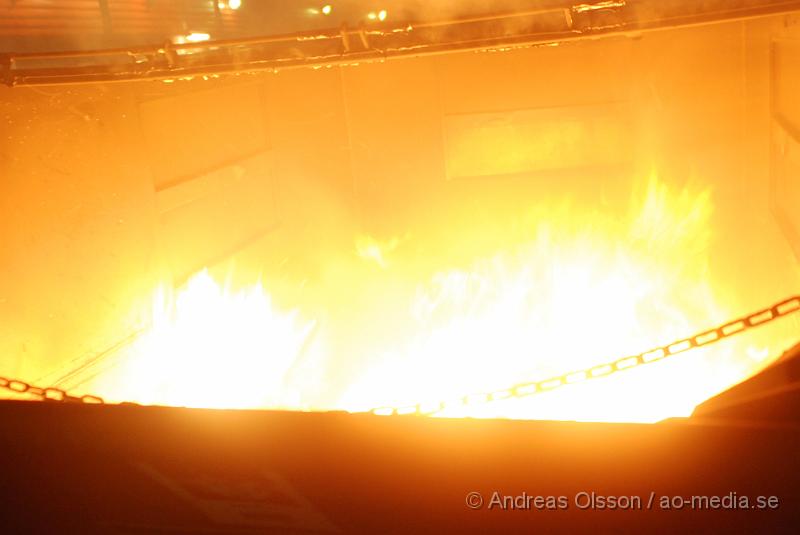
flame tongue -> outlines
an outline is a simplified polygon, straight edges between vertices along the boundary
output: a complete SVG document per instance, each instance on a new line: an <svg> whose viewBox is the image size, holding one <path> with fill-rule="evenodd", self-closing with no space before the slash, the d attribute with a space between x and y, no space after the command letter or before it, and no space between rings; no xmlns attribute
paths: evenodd
<svg viewBox="0 0 800 535"><path fill-rule="evenodd" d="M707 281L708 226L712 208L708 193L673 195L654 178L644 194L627 215L611 217L596 213L578 217L565 206L537 215L532 240L474 264L470 269L441 272L419 290L411 308L417 331L405 340L399 340L347 390L343 403L356 408L380 395L390 406L435 402L586 368L603 361L635 353L658 342L680 337L726 316ZM650 394L656 382L668 385L679 368L668 364L656 373L636 373L636 378L605 380L603 385L571 386L566 391L546 395L544 400L513 400L484 407L468 405L443 414L650 421L672 415L684 415L721 385L702 385L703 392L687 389L662 399Z"/></svg>
<svg viewBox="0 0 800 535"><path fill-rule="evenodd" d="M566 205L536 209L531 219L529 238L465 267L436 273L400 306L406 318L405 327L380 325L382 314L375 314L358 330L362 339L336 352L327 342L338 334L311 338L317 322L303 318L300 312L279 310L259 285L235 292L222 288L206 271L197 275L170 301L157 297L152 328L136 343L117 371L97 384L107 397L153 403L210 407L344 408L353 410L436 402L585 368L690 334L733 315L707 279L712 206L709 192L671 191L654 177L626 214L577 213ZM767 348L724 345L696 350L690 359L681 358L530 398L448 408L443 415L630 421L651 421L690 413L696 404L753 372L767 355ZM379 241L363 236L356 240L357 254L386 280L403 275L403 240ZM363 347L363 359L342 356L354 347ZM338 323L329 321L324 327L328 332Z"/></svg>
<svg viewBox="0 0 800 535"><path fill-rule="evenodd" d="M226 291L204 270L193 278L173 299L166 299L162 290L155 301L152 326L136 343L116 375L109 392L116 399L131 399L145 403L225 408L282 406L290 395L284 387L291 368L297 364L314 324L309 321L300 321L295 312L283 313L274 308L267 293L258 285L240 292Z"/></svg>

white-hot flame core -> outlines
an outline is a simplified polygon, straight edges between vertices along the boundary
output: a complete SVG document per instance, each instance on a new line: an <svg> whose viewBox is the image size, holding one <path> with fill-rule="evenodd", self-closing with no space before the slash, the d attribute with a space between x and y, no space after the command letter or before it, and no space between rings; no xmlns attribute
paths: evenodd
<svg viewBox="0 0 800 535"><path fill-rule="evenodd" d="M156 295L151 327L135 343L120 369L116 371L109 393L119 399L129 399L144 403L201 407L231 408L252 407L282 407L289 401L291 406L299 406L300 401L286 386L288 376L304 350L315 323L298 319L296 312L284 312L274 309L267 292L259 285L239 292L227 291L204 271L197 275L172 299L162 290Z"/></svg>
<svg viewBox="0 0 800 535"><path fill-rule="evenodd" d="M359 410L448 400L584 369L671 342L726 320L741 312L725 299L726 289L715 287L709 275L712 200L710 192L672 191L653 176L625 214L581 213L567 204L533 209L528 225L528 239L490 255L466 268L440 271L408 298L405 314L411 327L374 329L384 320L378 315L358 332L368 339L370 355L357 365L337 366L340 358L323 340L337 335L316 336L322 324L296 311L279 310L261 285L230 292L203 271L170 299L162 293L155 299L152 327L138 340L114 372L97 383L101 394L148 403L209 407L327 409ZM687 416L699 402L752 374L783 346L758 345L746 335L636 369L531 397L483 404L449 406L440 415L650 422L673 416ZM356 255L389 277L402 270L402 247L397 239L381 241L362 236L356 239ZM322 402L321 390L337 393Z"/></svg>

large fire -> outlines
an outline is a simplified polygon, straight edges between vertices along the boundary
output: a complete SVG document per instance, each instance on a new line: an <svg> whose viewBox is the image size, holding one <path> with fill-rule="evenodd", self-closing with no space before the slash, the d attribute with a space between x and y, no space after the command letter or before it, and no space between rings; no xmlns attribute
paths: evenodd
<svg viewBox="0 0 800 535"><path fill-rule="evenodd" d="M373 408L450 400L593 366L677 340L742 313L709 278L712 201L711 191L673 190L653 176L633 199L627 213L612 214L576 210L567 203L535 207L520 225L525 238L462 268L442 270L416 288L390 317L404 317L395 330L378 314L358 330L363 339L349 346L364 357L336 354L329 341L342 335L307 311L282 309L269 298L269 283L233 291L203 271L172 295L162 290L157 294L149 328L118 360L118 366L91 384L92 390L112 400L199 407L369 410ZM448 405L438 415L647 422L689 414L698 403L755 372L783 348L775 340L768 346L745 336L735 341L725 341L637 369L526 398L480 404ZM378 240L363 235L354 240L353 261L370 263L387 278L404 277L403 239Z"/></svg>

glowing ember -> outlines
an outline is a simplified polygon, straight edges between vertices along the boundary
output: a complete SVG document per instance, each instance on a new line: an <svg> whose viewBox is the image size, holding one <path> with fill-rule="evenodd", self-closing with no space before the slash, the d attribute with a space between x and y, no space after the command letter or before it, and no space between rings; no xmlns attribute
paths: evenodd
<svg viewBox="0 0 800 535"><path fill-rule="evenodd" d="M260 285L237 292L225 290L203 271L171 300L157 296L152 328L134 345L115 371L94 386L100 395L149 403L213 407L268 407L360 410L448 400L589 367L673 341L741 313L722 299L723 290L713 287L707 273L712 205L710 192L671 191L654 177L623 214L580 213L567 204L533 210L526 231L527 238L466 268L439 272L405 301L406 323L388 330L382 317L360 330L363 363L345 359L314 334L324 325L292 312L278 310ZM440 415L623 421L651 421L689 414L695 405L756 371L782 346L764 347L745 337L737 342L726 341L638 369L527 398L447 407ZM397 239L382 242L363 236L356 240L357 255L378 267L383 277L407 277Z"/></svg>

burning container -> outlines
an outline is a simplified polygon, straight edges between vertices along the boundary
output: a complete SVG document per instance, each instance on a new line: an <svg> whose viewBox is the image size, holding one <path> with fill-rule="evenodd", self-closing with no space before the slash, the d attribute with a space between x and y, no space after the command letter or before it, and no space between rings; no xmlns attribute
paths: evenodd
<svg viewBox="0 0 800 535"><path fill-rule="evenodd" d="M6 50L2 96L3 136L2 352L4 376L117 401L210 407L365 410L384 407L451 415L638 421L690 414L695 405L760 370L797 341L797 317L622 374L598 367L670 343L792 296L798 288L797 81L797 16L792 2L604 2L580 4L545 1L477 6L348 3L287 11L282 26L259 26L281 6L234 3L178 11L165 5L116 2L44 24L25 2L4 5ZM568 382L584 382L538 396L524 395ZM71 25L91 21L99 27L81 34Z"/></svg>
<svg viewBox="0 0 800 535"><path fill-rule="evenodd" d="M0 4L0 331L0 397L18 400L55 400L205 408L289 410L281 413L232 414L145 407L93 407L5 402L0 407L5 427L26 435L31 449L22 456L13 434L2 442L7 472L22 482L42 471L87 488L84 503L64 488L50 507L37 487L18 486L16 526L107 532L346 532L523 529L518 519L464 510L464 497L503 483L523 492L527 478L548 483L548 493L648 493L636 474L648 474L674 496L696 482L693 492L783 494L782 523L799 493L790 473L797 433L796 364L800 276L800 2L762 0L654 1L371 2L350 0L321 5L227 0L218 2L66 1L53 5L17 0ZM396 415L650 423L693 414L691 421L648 426L413 419ZM651 524L650 518L574 514L544 527L597 525L616 530ZM659 519L661 526L711 528L707 518L693 514ZM400 480L414 470L432 482L422 494ZM762 521L743 512L714 528L753 526ZM341 467L329 460L352 454L360 443L365 457ZM420 521L385 522L402 506ZM278 443L254 430L283 430ZM377 503L369 488L386 489L387 501ZM359 491L341 483L349 478L367 482ZM622 473L636 488L610 484ZM370 413L301 415L290 411ZM600 440L592 453L575 445ZM492 464L500 453L518 461ZM164 495L162 506L141 496ZM57 459L47 444L62 442ZM522 454L531 442L540 457ZM349 495L350 509L333 499ZM51 511L96 511L64 516ZM396 461L388 469L378 451Z"/></svg>

